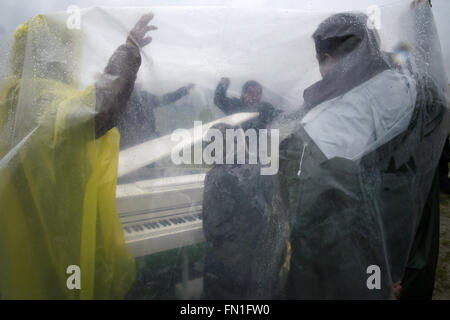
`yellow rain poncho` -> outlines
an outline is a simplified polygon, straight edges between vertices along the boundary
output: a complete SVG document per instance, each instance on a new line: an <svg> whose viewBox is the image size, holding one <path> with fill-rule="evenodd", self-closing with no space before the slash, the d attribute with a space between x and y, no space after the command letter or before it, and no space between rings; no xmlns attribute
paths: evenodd
<svg viewBox="0 0 450 320"><path fill-rule="evenodd" d="M117 176L119 135L115 128L99 139L95 139L95 125L94 121L96 94L94 86L80 91L75 74L79 67L82 37L79 30L70 30L64 25L49 17L37 16L17 28L11 59L11 71L1 90L0 105L0 292L2 299L121 299L134 281L135 273L134 259L127 250L121 225L115 207L115 191ZM72 265L79 265L81 273L81 289L68 290L67 281L71 274L67 274L67 268Z"/></svg>

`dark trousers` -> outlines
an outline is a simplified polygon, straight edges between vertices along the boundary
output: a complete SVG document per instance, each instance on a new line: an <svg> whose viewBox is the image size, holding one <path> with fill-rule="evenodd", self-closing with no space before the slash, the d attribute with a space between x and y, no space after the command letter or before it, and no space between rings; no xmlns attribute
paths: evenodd
<svg viewBox="0 0 450 320"><path fill-rule="evenodd" d="M448 177L449 169L448 164L450 161L450 146L448 136L445 142L443 150L439 163L439 174L441 178L444 177Z"/></svg>
<svg viewBox="0 0 450 320"><path fill-rule="evenodd" d="M431 300L434 288L436 269L438 260L439 248L440 203L439 205L440 195L439 179L440 173L437 169L431 189L428 195L427 199L418 229L413 243L402 283L403 288L401 298L403 300L408 300L412 299L419 300Z"/></svg>

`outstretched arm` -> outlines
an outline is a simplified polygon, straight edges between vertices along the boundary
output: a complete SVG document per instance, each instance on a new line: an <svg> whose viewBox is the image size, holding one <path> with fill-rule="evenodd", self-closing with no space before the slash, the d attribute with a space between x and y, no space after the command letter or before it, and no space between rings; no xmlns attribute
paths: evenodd
<svg viewBox="0 0 450 320"><path fill-rule="evenodd" d="M120 46L113 54L108 63L101 78L96 84L96 104L95 127L96 139L102 136L108 131L117 125L119 119L125 108L133 90L138 71L141 64L141 60L140 49L149 44L152 40L151 36L146 37L146 33L157 28L147 24L153 19L153 14L151 13L142 16L130 33L125 44Z"/></svg>
<svg viewBox="0 0 450 320"><path fill-rule="evenodd" d="M167 105L175 102L179 100L190 93L190 90L194 88L194 87L193 83L188 85L180 88L175 91L165 94L161 96L156 96L146 92L145 95L148 96L150 101L153 101L153 107L158 107Z"/></svg>
<svg viewBox="0 0 450 320"><path fill-rule="evenodd" d="M230 83L230 80L227 78L222 78L216 88L214 97L214 101L215 105L221 109L225 114L230 114L235 113L240 111L241 105L239 99L233 99L226 97L226 93Z"/></svg>

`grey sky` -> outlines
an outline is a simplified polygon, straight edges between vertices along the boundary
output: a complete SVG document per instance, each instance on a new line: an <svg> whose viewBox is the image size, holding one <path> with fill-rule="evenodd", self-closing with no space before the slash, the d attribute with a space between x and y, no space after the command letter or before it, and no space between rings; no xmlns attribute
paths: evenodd
<svg viewBox="0 0 450 320"><path fill-rule="evenodd" d="M402 1L412 1L410 0L341 0L337 1L333 0L279 0L275 1L267 0L2 0L0 3L0 42L3 43L11 36L16 26L36 14L57 11L65 11L69 5L77 5L81 7L106 6L112 7L125 6L138 6L145 7L167 5L186 6L190 5L217 6L258 7L299 9L309 11L331 11L364 10L369 6L374 4L379 5ZM450 19L447 18L450 13L450 0L433 0L433 10L440 36L447 71L447 75L450 75L450 37L447 35L450 30Z"/></svg>

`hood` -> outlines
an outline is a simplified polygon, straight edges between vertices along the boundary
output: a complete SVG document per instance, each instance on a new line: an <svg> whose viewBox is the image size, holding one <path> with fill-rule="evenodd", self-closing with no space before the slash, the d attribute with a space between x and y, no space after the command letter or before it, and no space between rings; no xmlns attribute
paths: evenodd
<svg viewBox="0 0 450 320"><path fill-rule="evenodd" d="M389 69L388 56L380 50L378 33L373 29L369 29L367 25L368 18L367 15L360 13L342 13L331 16L321 23L313 35L313 38L316 44L316 51L319 51L324 44L337 38L344 39L334 53L338 56L335 64L326 74L323 78L304 91L304 98L306 111L327 100L329 100L345 93L383 71Z"/></svg>

